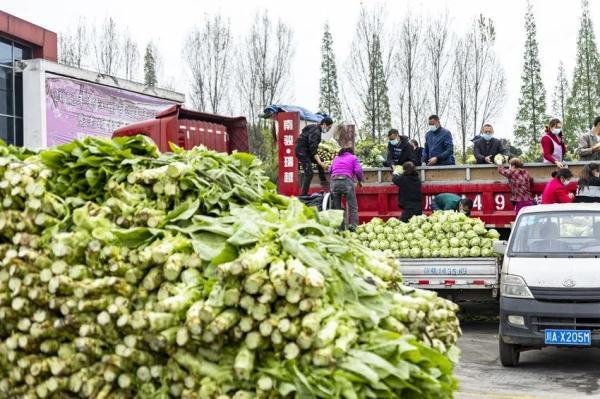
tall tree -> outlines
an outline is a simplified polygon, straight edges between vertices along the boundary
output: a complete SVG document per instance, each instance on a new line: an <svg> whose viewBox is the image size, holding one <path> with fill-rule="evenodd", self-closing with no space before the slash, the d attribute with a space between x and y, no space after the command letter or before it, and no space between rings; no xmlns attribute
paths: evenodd
<svg viewBox="0 0 600 399"><path fill-rule="evenodd" d="M449 102L450 95L452 88L451 63L451 56L450 52L451 40L451 35L449 29L449 18L446 12L442 18L432 21L428 26L425 37L425 47L430 70L428 74L432 92L432 100L433 112L443 119Z"/></svg>
<svg viewBox="0 0 600 399"><path fill-rule="evenodd" d="M250 125L249 134L249 143L251 151L256 154L262 159L272 163L275 168L275 147L264 132L264 124L260 123L258 116L266 106L284 99L290 87L290 67L295 51L293 39L293 33L290 27L281 20L273 21L267 12L264 11L255 15L254 20L250 29L240 46L237 69L237 77L241 103L243 111L249 118Z"/></svg>
<svg viewBox="0 0 600 399"><path fill-rule="evenodd" d="M217 113L224 112L230 100L228 94L232 71L232 64L233 40L230 27L230 21L223 18L219 15L210 16L206 15L204 20L200 26L194 28L188 35L185 44L183 57L189 71L192 89L191 98L195 107L203 111Z"/></svg>
<svg viewBox="0 0 600 399"><path fill-rule="evenodd" d="M146 47L144 59L144 82L146 86L151 87L155 87L157 84L157 73L155 52L155 47L152 42L149 42Z"/></svg>
<svg viewBox="0 0 600 399"><path fill-rule="evenodd" d="M372 77L369 82L368 92L369 96L369 102L364 111L365 115L364 130L378 134L378 139L381 140L382 133L391 126L391 115L386 74L384 68L380 40L376 35L373 40L371 67Z"/></svg>
<svg viewBox="0 0 600 399"><path fill-rule="evenodd" d="M99 30L95 30L94 39L94 45L96 62L97 68L99 72L107 75L114 76L119 72L122 62L122 56L121 39L117 25L113 18L111 17L105 19Z"/></svg>
<svg viewBox="0 0 600 399"><path fill-rule="evenodd" d="M73 31L69 31L59 34L59 59L61 63L78 68L82 68L88 60L91 44L90 46L91 39L86 20L81 17Z"/></svg>
<svg viewBox="0 0 600 399"><path fill-rule="evenodd" d="M499 113L504 103L505 94L504 89L505 80L503 68L497 61L494 48L496 35L494 23L492 19L480 15L474 21L471 32L468 36L468 43L471 48L470 52L472 59L472 79L471 92L473 128L480 129L482 125Z"/></svg>
<svg viewBox="0 0 600 399"><path fill-rule="evenodd" d="M554 88L552 104L552 111L553 115L559 118L564 122L566 119L566 109L567 99L570 91L569 84L563 62L560 60L556 82Z"/></svg>
<svg viewBox="0 0 600 399"><path fill-rule="evenodd" d="M519 100L519 104L514 127L514 132L517 143L531 149L539 148L539 142L546 118L546 93L541 75L541 67L539 59L538 45L536 35L536 25L533 13L532 5L528 2L525 18L525 23L526 35L521 88L521 96Z"/></svg>
<svg viewBox="0 0 600 399"><path fill-rule="evenodd" d="M453 104L454 118L458 126L462 145L461 158L465 161L467 152L467 145L472 135L479 131L483 124L489 122L501 113L505 98L505 77L503 68L497 60L494 47L495 43L495 28L492 20L481 15L473 21L472 29L463 37L456 42L453 65L454 84L453 89Z"/></svg>
<svg viewBox="0 0 600 399"><path fill-rule="evenodd" d="M336 62L333 46L333 39L327 22L324 28L321 51L321 66L320 89L319 107L321 111L325 112L331 116L336 121L342 121L342 114L339 96L338 82Z"/></svg>
<svg viewBox="0 0 600 399"><path fill-rule="evenodd" d="M453 93L453 112L456 123L459 129L459 134L461 149L461 158L463 163L466 163L467 150L466 146L472 130L472 92L471 88L472 82L472 48L469 44L468 37L458 39L455 47L453 65L454 88Z"/></svg>
<svg viewBox="0 0 600 399"><path fill-rule="evenodd" d="M567 101L567 105L565 129L568 133L577 135L587 130L596 114L600 105L600 58L596 44L594 31L591 19L589 13L589 5L587 0L582 0L582 14L580 20L580 27L577 42L577 54L574 75L572 81L571 93Z"/></svg>
<svg viewBox="0 0 600 399"><path fill-rule="evenodd" d="M400 31L399 50L396 57L398 66L398 77L401 88L400 101L400 114L402 133L412 138L418 138L420 131L419 122L423 123L417 114L420 109L420 96L425 94L420 90L416 90L424 86L419 84L421 79L425 79L423 71L424 64L423 61L423 32L421 20L409 12L402 21Z"/></svg>
<svg viewBox="0 0 600 399"><path fill-rule="evenodd" d="M389 78L393 60L393 49L390 42L384 41L388 36L385 26L385 10L380 5L369 11L362 5L351 48L351 57L347 62L346 76L348 84L354 93L362 110L366 128L361 132L375 141L380 141L391 122L390 117L391 112L389 106L387 82Z"/></svg>
<svg viewBox="0 0 600 399"><path fill-rule="evenodd" d="M122 58L123 56L123 67L124 77L129 80L135 80L139 76L138 71L140 55L138 45L134 40L128 30L126 30L123 35Z"/></svg>

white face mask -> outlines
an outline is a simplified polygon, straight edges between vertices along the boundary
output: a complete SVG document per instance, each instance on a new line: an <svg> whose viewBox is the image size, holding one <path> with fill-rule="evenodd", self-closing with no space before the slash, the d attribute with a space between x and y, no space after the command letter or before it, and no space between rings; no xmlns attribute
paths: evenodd
<svg viewBox="0 0 600 399"><path fill-rule="evenodd" d="M438 126L436 125L429 125L429 131L432 132L437 130Z"/></svg>
<svg viewBox="0 0 600 399"><path fill-rule="evenodd" d="M552 134L557 135L561 133L561 129L559 128L554 128L551 130Z"/></svg>

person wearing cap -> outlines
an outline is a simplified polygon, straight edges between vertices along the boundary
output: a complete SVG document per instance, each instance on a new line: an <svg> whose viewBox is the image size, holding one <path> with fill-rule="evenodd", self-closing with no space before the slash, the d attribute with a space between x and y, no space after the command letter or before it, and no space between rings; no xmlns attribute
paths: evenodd
<svg viewBox="0 0 600 399"><path fill-rule="evenodd" d="M327 182L325 174L325 165L318 156L318 148L321 141L321 135L334 125L332 119L328 117L324 117L319 124L311 124L304 127L297 140L295 147L295 154L303 171L301 191L301 196L307 196L314 175L312 167L314 162L317 166L318 172L320 177L321 185L326 186Z"/></svg>
<svg viewBox="0 0 600 399"><path fill-rule="evenodd" d="M473 147L473 151L477 164L494 164L494 157L497 155L509 156L508 150L504 148L501 141L493 136L494 132L493 128L491 124L485 124L482 128L481 139L474 141Z"/></svg>

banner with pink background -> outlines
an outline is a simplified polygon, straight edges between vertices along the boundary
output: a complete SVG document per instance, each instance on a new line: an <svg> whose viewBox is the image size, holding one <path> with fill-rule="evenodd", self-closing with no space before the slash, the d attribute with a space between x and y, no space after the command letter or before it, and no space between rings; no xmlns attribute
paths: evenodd
<svg viewBox="0 0 600 399"><path fill-rule="evenodd" d="M173 102L116 88L90 83L75 79L48 74L46 78L46 108L47 146L61 144L87 136L110 137L115 129L131 123L154 118L156 113L168 108Z"/></svg>

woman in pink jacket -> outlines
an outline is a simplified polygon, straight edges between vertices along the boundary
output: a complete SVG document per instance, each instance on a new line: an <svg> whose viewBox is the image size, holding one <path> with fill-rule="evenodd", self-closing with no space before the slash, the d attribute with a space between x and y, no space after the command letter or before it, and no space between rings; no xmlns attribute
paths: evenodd
<svg viewBox="0 0 600 399"><path fill-rule="evenodd" d="M334 159L330 167L331 180L330 187L334 209L342 209L342 197L345 196L350 219L350 224L349 229L354 230L358 224L358 207L354 182L355 177L357 178L359 187L364 179L364 175L359 160L353 153L353 149L348 147L341 149L338 155Z"/></svg>

